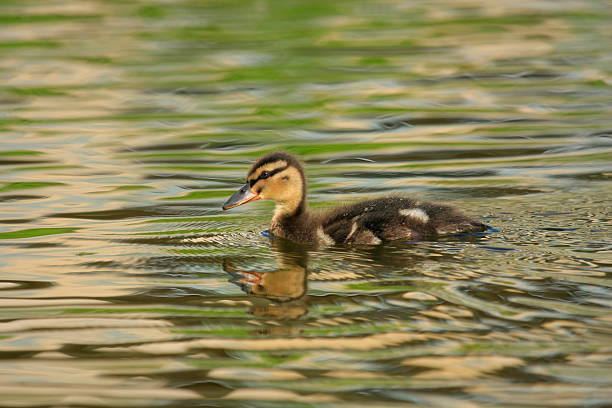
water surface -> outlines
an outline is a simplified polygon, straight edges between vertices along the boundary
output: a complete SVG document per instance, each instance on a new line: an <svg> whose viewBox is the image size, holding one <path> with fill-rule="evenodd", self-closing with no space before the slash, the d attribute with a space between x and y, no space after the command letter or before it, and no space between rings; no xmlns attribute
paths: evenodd
<svg viewBox="0 0 612 408"><path fill-rule="evenodd" d="M0 391L3 407L115 406L308 407L603 407L612 405L612 297L610 227L611 130L610 9L604 1L497 2L493 1L405 2L366 0L304 3L296 1L197 1L153 2L4 0L0 6L0 271ZM281 149L300 155L309 175L310 203L314 209L394 191L433 201L452 202L492 227L486 234L370 247L313 248L293 245L264 235L273 204L259 201L224 213L219 207L241 182L250 163L264 153Z"/></svg>

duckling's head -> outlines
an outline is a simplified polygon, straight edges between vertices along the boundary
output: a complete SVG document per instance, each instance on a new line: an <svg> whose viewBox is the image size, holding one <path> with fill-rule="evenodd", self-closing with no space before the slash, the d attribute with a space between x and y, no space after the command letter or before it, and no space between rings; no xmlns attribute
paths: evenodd
<svg viewBox="0 0 612 408"><path fill-rule="evenodd" d="M294 214L303 208L305 201L305 181L304 172L300 163L296 157L284 152L274 152L260 158L250 169L246 178L246 184L226 201L222 208L226 210L256 200L271 200L277 203L277 214Z"/></svg>

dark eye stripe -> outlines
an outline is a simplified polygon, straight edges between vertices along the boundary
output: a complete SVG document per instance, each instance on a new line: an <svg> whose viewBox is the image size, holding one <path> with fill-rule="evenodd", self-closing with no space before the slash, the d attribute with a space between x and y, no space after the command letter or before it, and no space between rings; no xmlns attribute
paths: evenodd
<svg viewBox="0 0 612 408"><path fill-rule="evenodd" d="M260 180L266 179L288 168L290 166L285 166L283 167L274 169L270 171L266 171L262 172L258 178L249 181L249 184L251 188L253 186Z"/></svg>

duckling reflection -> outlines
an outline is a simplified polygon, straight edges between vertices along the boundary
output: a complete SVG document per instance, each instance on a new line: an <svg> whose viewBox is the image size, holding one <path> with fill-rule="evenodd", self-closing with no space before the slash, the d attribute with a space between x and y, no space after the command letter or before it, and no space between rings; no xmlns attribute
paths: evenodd
<svg viewBox="0 0 612 408"><path fill-rule="evenodd" d="M270 271L252 271L235 268L228 260L224 260L222 269L231 275L230 281L240 286L243 291L254 296L266 298L274 302L270 304L253 306L252 310L253 314L286 318L296 318L308 312L305 305L296 303L304 298L307 292L307 248L303 244L299 244L283 239L271 238L272 248L277 260L278 268Z"/></svg>
<svg viewBox="0 0 612 408"><path fill-rule="evenodd" d="M319 281L349 281L357 279L374 279L401 271L402 277L419 276L423 274L422 265L432 262L432 254L435 254L435 263L463 264L464 262L456 250L446 250L447 245L452 249L452 243L456 241L464 243L466 239L473 242L480 242L487 237L479 236L442 239L426 253L414 253L406 243L398 243L383 245L370 245L346 248L335 248L318 252L315 244L301 244L281 238L270 238L271 249L275 256L278 269L261 271L236 268L231 260L226 258L223 262L222 269L231 276L230 281L243 289L247 294L269 300L269 302L253 302L250 311L253 315L278 319L297 319L307 313L310 301L307 295L308 280ZM308 264L308 252L313 252L317 259L311 271ZM447 279L455 279L449 275Z"/></svg>

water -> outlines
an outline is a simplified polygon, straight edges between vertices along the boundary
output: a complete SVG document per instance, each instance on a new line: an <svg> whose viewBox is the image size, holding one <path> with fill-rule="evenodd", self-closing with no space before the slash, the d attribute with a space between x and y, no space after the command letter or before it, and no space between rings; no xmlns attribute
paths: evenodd
<svg viewBox="0 0 612 408"><path fill-rule="evenodd" d="M288 407L602 407L612 405L612 305L610 241L611 109L610 7L601 1L512 1L397 2L368 0L325 2L269 1L148 2L4 0L0 5L0 254L0 391L3 407L127 406ZM311 207L321 207L392 191L455 204L492 227L484 235L358 248L313 248L293 245L263 236L273 205L261 201L223 213L219 207L240 184L250 163L263 153L285 148L303 158L309 178Z"/></svg>

